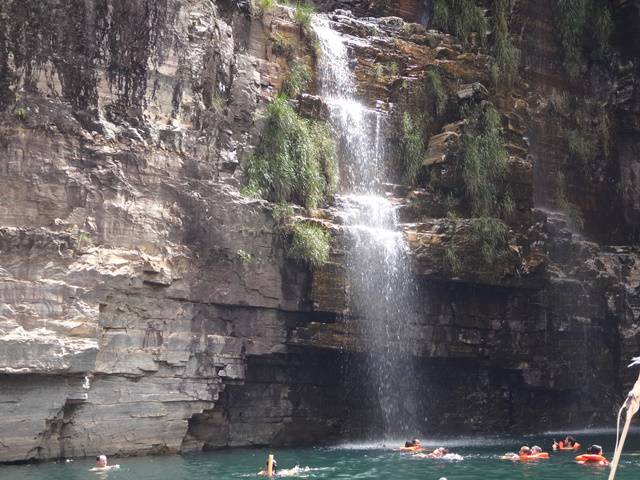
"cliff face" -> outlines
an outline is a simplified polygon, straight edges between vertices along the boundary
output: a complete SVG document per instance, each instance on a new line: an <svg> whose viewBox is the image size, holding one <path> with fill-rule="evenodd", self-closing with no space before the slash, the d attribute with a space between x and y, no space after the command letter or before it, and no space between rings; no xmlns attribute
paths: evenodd
<svg viewBox="0 0 640 480"><path fill-rule="evenodd" d="M314 212L333 232L331 262L315 270L288 258L268 202L241 197L242 166L259 139L264 108L281 88L293 56L314 64L313 41L296 23L292 9L278 7L258 15L247 2L186 0L87 0L71 2L12 0L0 5L0 420L0 462L97 454L144 454L244 445L317 443L364 433L372 400L365 395L367 352L343 314L350 313L342 263L347 238L332 207ZM569 194L582 209L587 232L606 217L610 236L579 235L569 216L536 208L557 206L542 200L567 148L554 136L546 107L554 89L571 88L547 60L555 56L553 31L542 33L551 11L522 0L514 12L514 25L521 21L526 83L507 90L490 87L490 56L451 37L388 17L364 20L342 11L332 17L337 29L352 36L359 91L372 104L379 100L388 112L390 162L399 155L398 106L412 102L412 89L427 69L438 68L444 79L449 105L430 127L420 187L389 186L389 195L398 203L415 265L422 301L410 319L420 378L406 380L421 400L418 407L429 431L455 432L553 428L607 423L628 379L623 361L637 352L640 309L640 256L633 244L638 213L637 154L638 121L637 46L627 45L617 76L611 78L616 149L606 167L615 174L588 197L587 187L573 182ZM490 265L479 261L469 218L448 216L442 188L456 190L461 106L478 100L492 100L501 114L509 156L508 174L517 212L510 221L510 254ZM355 2L317 2L320 9L352 8L356 15L399 15L412 22L429 16L430 2ZM624 32L637 4L619 1L617 32ZM449 248L456 248L461 263L454 273L444 260Z"/></svg>
<svg viewBox="0 0 640 480"><path fill-rule="evenodd" d="M239 196L233 174L255 132L254 113L281 80L282 65L268 55L268 18L250 19L245 12L206 2L66 2L4 2L2 8L2 200L1 204L2 324L1 351L2 398L0 459L7 460L93 454L99 451L138 453L179 451L192 415L214 407L225 384L244 381L247 356L282 354L287 327L303 308L308 273L283 260L268 210L261 202L248 202ZM241 252L247 252L254 260L244 261Z"/></svg>

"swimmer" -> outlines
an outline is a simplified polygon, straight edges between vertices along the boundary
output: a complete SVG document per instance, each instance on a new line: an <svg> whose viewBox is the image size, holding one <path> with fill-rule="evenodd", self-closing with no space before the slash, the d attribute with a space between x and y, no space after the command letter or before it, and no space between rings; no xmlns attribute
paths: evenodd
<svg viewBox="0 0 640 480"><path fill-rule="evenodd" d="M404 447L400 447L399 450L405 452L416 452L422 450L422 447L419 439L415 439L408 441L406 441Z"/></svg>
<svg viewBox="0 0 640 480"><path fill-rule="evenodd" d="M258 475L263 476L269 476L268 473L268 465L269 461L268 458L265 465L265 469L258 472ZM272 465L272 476L278 475L277 474L277 463L274 457Z"/></svg>
<svg viewBox="0 0 640 480"><path fill-rule="evenodd" d="M558 442L554 440L552 447L554 451L561 450L577 450L580 448L580 444L576 441L574 437L567 435L564 440Z"/></svg>
<svg viewBox="0 0 640 480"><path fill-rule="evenodd" d="M518 456L522 456L523 457L532 455L532 449L527 446L522 446L520 450L519 451Z"/></svg>
<svg viewBox="0 0 640 480"><path fill-rule="evenodd" d="M603 455L603 450L601 446L597 445L593 445L587 449L587 453L582 455L577 456L575 459L578 463L582 464L601 465L605 466L609 464L607 460Z"/></svg>
<svg viewBox="0 0 640 480"><path fill-rule="evenodd" d="M524 457L521 459L526 460L531 459L529 460L547 459L549 458L549 454L547 452L543 452L542 448L539 446L535 446L531 447L531 455L527 457Z"/></svg>
<svg viewBox="0 0 640 480"><path fill-rule="evenodd" d="M509 453L500 458L515 461L528 461L533 460L548 459L550 455L546 452L543 452L541 447L537 446L534 446L530 448L527 446L522 446L518 454Z"/></svg>
<svg viewBox="0 0 640 480"><path fill-rule="evenodd" d="M525 458L532 455L532 453L531 449L527 446L522 446L518 453L508 453L499 458L499 459L516 461L522 459L520 458Z"/></svg>
<svg viewBox="0 0 640 480"><path fill-rule="evenodd" d="M98 471L98 472L111 470L114 469L119 469L120 467L118 464L114 465L108 465L108 460L106 455L100 455L96 457L96 465L89 471Z"/></svg>
<svg viewBox="0 0 640 480"><path fill-rule="evenodd" d="M432 452L427 454L416 454L416 457L425 458L442 458L450 452L444 447L439 447Z"/></svg>
<svg viewBox="0 0 640 480"><path fill-rule="evenodd" d="M416 458L428 458L433 459L433 458L446 460L451 461L461 461L465 458L458 454L452 453L445 447L439 447L432 452L427 454L421 453L417 453L413 456Z"/></svg>

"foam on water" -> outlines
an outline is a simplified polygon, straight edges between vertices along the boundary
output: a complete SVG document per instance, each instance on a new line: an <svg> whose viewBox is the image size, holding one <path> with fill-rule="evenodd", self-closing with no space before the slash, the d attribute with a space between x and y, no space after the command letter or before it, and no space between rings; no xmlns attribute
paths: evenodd
<svg viewBox="0 0 640 480"><path fill-rule="evenodd" d="M277 477L296 477L305 478L309 476L309 474L314 472L331 471L335 469L331 467L315 467L315 468L307 466L303 467L296 465L295 467L288 469L282 469L277 472Z"/></svg>
<svg viewBox="0 0 640 480"><path fill-rule="evenodd" d="M515 441L513 437L491 437L483 436L479 437L427 438L417 435L421 440L421 445L426 449L433 449L444 446L448 448L463 447L482 447L508 445L513 445ZM405 444L406 438L397 438L395 439L387 439L375 441L351 442L342 443L334 446L326 447L330 449L349 450L383 450L396 449Z"/></svg>
<svg viewBox="0 0 640 480"><path fill-rule="evenodd" d="M274 477L288 477L307 478L311 477L314 472L329 472L336 469L333 467L317 467L303 466L295 465L294 467L286 469L279 469ZM246 478L265 478L264 476L257 473L247 473L239 476Z"/></svg>

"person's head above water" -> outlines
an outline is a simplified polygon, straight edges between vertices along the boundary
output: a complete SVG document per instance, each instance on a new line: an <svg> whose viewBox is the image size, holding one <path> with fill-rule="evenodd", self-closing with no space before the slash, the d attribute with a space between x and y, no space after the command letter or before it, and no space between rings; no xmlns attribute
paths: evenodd
<svg viewBox="0 0 640 480"><path fill-rule="evenodd" d="M531 448L531 453L534 454L542 453L542 448L539 446L534 446L532 447Z"/></svg>
<svg viewBox="0 0 640 480"><path fill-rule="evenodd" d="M590 446L587 451L588 454L597 455L602 455L602 451L603 451L601 446L597 445L593 444L595 445Z"/></svg>
<svg viewBox="0 0 640 480"><path fill-rule="evenodd" d="M413 445L415 446L419 446L420 444L420 440L416 438L414 439L413 440Z"/></svg>
<svg viewBox="0 0 640 480"><path fill-rule="evenodd" d="M102 468L106 467L108 462L107 459L106 455L100 455L96 457L96 467L98 468Z"/></svg>
<svg viewBox="0 0 640 480"><path fill-rule="evenodd" d="M566 437L564 441L565 445L566 446L573 446L576 442L575 438L569 435L567 436Z"/></svg>
<svg viewBox="0 0 640 480"><path fill-rule="evenodd" d="M522 446L519 452L520 455L530 455L531 453L531 449L527 446Z"/></svg>

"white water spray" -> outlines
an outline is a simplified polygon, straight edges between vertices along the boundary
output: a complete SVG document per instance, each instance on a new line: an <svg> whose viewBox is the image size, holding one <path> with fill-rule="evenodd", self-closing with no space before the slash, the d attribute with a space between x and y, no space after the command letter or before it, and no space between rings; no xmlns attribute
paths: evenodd
<svg viewBox="0 0 640 480"><path fill-rule="evenodd" d="M380 411L371 413L382 420L383 433L387 436L415 432L417 403L410 392L415 381L412 355L407 348L414 287L407 257L407 247L403 234L399 229L396 208L383 192L384 158L384 118L378 108L368 108L357 99L357 90L348 46L343 35L332 29L329 20L323 16L315 16L314 26L322 51L318 67L321 93L329 107L331 121L342 149L341 170L345 178L339 203L347 230L350 243L346 262L350 289L351 311L366 351L370 353L368 372Z"/></svg>

